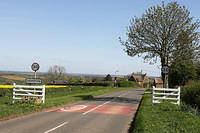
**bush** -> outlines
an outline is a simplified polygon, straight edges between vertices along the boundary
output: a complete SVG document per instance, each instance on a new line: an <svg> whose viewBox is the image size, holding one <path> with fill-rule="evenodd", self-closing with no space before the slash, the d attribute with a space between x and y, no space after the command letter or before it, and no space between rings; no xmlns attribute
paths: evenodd
<svg viewBox="0 0 200 133"><path fill-rule="evenodd" d="M12 96L12 89L6 88L0 88L0 97L11 96Z"/></svg>
<svg viewBox="0 0 200 133"><path fill-rule="evenodd" d="M118 84L119 87L137 87L138 86L136 82L130 81L119 81Z"/></svg>
<svg viewBox="0 0 200 133"><path fill-rule="evenodd" d="M183 89L181 93L181 97L183 102L190 105L194 108L196 108L200 110L200 81L190 81Z"/></svg>
<svg viewBox="0 0 200 133"><path fill-rule="evenodd" d="M105 86L103 87L108 86L112 86L114 83L111 81L101 81L103 82L98 82L84 83L71 83L66 85L79 86Z"/></svg>
<svg viewBox="0 0 200 133"><path fill-rule="evenodd" d="M190 80L194 80L196 78L196 74L195 67L192 63L188 62L176 62L174 63L173 63L170 69L169 76L169 86L172 87L179 86L183 86Z"/></svg>
<svg viewBox="0 0 200 133"><path fill-rule="evenodd" d="M143 86L144 88L148 88L149 87L149 83L144 83Z"/></svg>
<svg viewBox="0 0 200 133"><path fill-rule="evenodd" d="M112 78L110 74L108 74L104 79L104 81L112 81Z"/></svg>

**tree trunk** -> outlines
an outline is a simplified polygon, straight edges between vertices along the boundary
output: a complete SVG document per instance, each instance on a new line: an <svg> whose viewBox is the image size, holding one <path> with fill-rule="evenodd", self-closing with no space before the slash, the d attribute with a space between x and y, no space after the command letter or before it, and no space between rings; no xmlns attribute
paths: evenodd
<svg viewBox="0 0 200 133"><path fill-rule="evenodd" d="M161 74L163 82L163 86L164 88L168 88L168 75L167 75L162 72L162 68L166 65L168 65L168 63L166 63L166 61L165 56L163 57L161 57Z"/></svg>
<svg viewBox="0 0 200 133"><path fill-rule="evenodd" d="M165 58L161 57L161 74L163 82L163 87L164 85L165 81L164 83L165 79L165 76L162 71L162 69L165 64Z"/></svg>
<svg viewBox="0 0 200 133"><path fill-rule="evenodd" d="M167 63L165 57L161 57L161 67L162 65L161 70L161 74L163 82L163 86L164 88L168 88L168 75L163 73L162 70L162 69L166 64L168 67L168 60Z"/></svg>

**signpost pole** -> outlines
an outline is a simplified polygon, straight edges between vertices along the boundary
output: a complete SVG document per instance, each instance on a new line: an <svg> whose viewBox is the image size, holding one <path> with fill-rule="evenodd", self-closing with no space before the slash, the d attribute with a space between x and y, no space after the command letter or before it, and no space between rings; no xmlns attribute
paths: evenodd
<svg viewBox="0 0 200 133"><path fill-rule="evenodd" d="M34 76L36 80L36 71L38 71L40 67L38 63L34 62L36 63L33 63L31 67L34 72ZM34 95L36 90L34 87Z"/></svg>
<svg viewBox="0 0 200 133"><path fill-rule="evenodd" d="M36 80L36 70L34 73L35 76L34 76ZM34 87L34 95L36 90Z"/></svg>
<svg viewBox="0 0 200 133"><path fill-rule="evenodd" d="M36 80L36 71L34 72L35 78Z"/></svg>
<svg viewBox="0 0 200 133"><path fill-rule="evenodd" d="M166 87L169 88L168 79L168 73L166 76Z"/></svg>
<svg viewBox="0 0 200 133"><path fill-rule="evenodd" d="M167 76L168 75L164 74L164 80L165 78L164 83L164 88L167 88Z"/></svg>

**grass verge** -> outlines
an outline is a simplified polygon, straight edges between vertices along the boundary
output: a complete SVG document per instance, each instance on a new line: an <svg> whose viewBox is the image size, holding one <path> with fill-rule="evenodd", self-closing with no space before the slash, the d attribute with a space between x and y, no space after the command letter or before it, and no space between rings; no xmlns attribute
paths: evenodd
<svg viewBox="0 0 200 133"><path fill-rule="evenodd" d="M134 133L199 133L200 131L200 116L194 114L186 109L185 110L186 105L181 105L179 106L168 103L158 104L151 105L152 95L147 93L146 93L143 98L134 126Z"/></svg>
<svg viewBox="0 0 200 133"><path fill-rule="evenodd" d="M41 111L41 110L57 106L59 106L77 101L83 100L107 93L115 92L125 90L132 89L130 88L120 87L116 88L110 87L91 87L93 86L88 87L76 86L77 87L72 87L72 91L70 93L69 88L47 88L46 91L46 95L45 104L36 104L32 102L20 101L15 104L12 104L12 97L10 96L4 97L0 97L0 120L3 120L15 117L20 115L27 114L32 112Z"/></svg>

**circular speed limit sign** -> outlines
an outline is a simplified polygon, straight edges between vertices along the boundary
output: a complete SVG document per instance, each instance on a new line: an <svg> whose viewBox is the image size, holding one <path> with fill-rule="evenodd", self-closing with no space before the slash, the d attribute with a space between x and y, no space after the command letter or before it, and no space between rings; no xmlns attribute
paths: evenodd
<svg viewBox="0 0 200 133"><path fill-rule="evenodd" d="M168 74L169 72L169 67L167 66L163 66L162 69L162 71L164 74Z"/></svg>
<svg viewBox="0 0 200 133"><path fill-rule="evenodd" d="M35 70L35 72L39 70L40 67L38 63L33 63L31 67L34 72Z"/></svg>

